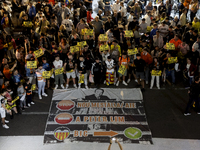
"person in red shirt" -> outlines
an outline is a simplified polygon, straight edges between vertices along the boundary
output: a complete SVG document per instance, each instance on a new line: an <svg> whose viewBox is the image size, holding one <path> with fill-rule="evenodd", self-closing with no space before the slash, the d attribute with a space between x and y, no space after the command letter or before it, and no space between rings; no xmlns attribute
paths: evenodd
<svg viewBox="0 0 200 150"><path fill-rule="evenodd" d="M91 22L92 18L93 20L92 15L92 8L89 8L87 12L87 23Z"/></svg>
<svg viewBox="0 0 200 150"><path fill-rule="evenodd" d="M142 59L146 62L145 73L145 78L146 84L148 84L149 76L149 66L153 61L152 56L147 52L147 48L145 47L141 53L141 59Z"/></svg>
<svg viewBox="0 0 200 150"><path fill-rule="evenodd" d="M177 50L179 45L183 42L179 39L179 38L177 34L176 34L173 39L170 40L169 43L173 43L175 46L176 51Z"/></svg>
<svg viewBox="0 0 200 150"><path fill-rule="evenodd" d="M11 69L9 69L9 65L7 63L4 67L3 73L6 78L6 79L10 80L11 78L12 72L17 65L17 63L15 63Z"/></svg>

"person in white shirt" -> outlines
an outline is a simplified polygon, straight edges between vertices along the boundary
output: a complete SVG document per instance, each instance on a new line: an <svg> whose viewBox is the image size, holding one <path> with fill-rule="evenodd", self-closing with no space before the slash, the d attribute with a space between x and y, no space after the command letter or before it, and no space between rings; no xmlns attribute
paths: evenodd
<svg viewBox="0 0 200 150"><path fill-rule="evenodd" d="M42 77L43 70L44 71L46 70L42 68L44 67L43 66L42 63L38 65L38 70L37 68L36 73L38 84L38 93L39 99L42 99L42 97L43 96L47 97L48 95L44 92L46 83L46 79ZM42 96L41 96L41 92L42 92Z"/></svg>
<svg viewBox="0 0 200 150"><path fill-rule="evenodd" d="M122 18L126 16L127 11L125 5L124 7L124 2L122 2L124 1L120 2L121 10L120 9L121 16Z"/></svg>
<svg viewBox="0 0 200 150"><path fill-rule="evenodd" d="M142 21L139 26L140 26L140 32L145 34L147 30L147 23L144 21L146 21L144 17L142 20Z"/></svg>
<svg viewBox="0 0 200 150"><path fill-rule="evenodd" d="M106 85L114 84L114 73L115 69L114 71L115 65L114 60L110 58L112 57L108 56L106 61L105 62L107 71L106 69Z"/></svg>
<svg viewBox="0 0 200 150"><path fill-rule="evenodd" d="M120 11L120 0L117 0L116 3L113 4L111 8L114 13L115 11L118 12Z"/></svg>
<svg viewBox="0 0 200 150"><path fill-rule="evenodd" d="M63 66L63 61L59 59L61 58L59 57L61 56L57 55L56 54L55 59L53 63L55 70L57 69L61 69ZM55 89L59 88L58 87L59 80L60 80L61 88L64 89L63 82L63 73L55 75L55 82L56 84Z"/></svg>
<svg viewBox="0 0 200 150"><path fill-rule="evenodd" d="M11 16L12 9L11 9L9 5L8 6L6 1L3 2L3 7L1 8L4 8L9 14Z"/></svg>
<svg viewBox="0 0 200 150"><path fill-rule="evenodd" d="M11 110L8 110L5 106L6 101L4 97L6 95L6 91L5 89L2 90L2 94L0 94L0 113L2 120L2 124L3 128L8 129L9 127L9 126L5 124L10 122L7 120L5 120L6 115L6 111L10 113L11 115Z"/></svg>
<svg viewBox="0 0 200 150"><path fill-rule="evenodd" d="M73 23L72 20L69 19L69 14L67 14L66 17L67 18L63 20L62 23L64 26L65 24L66 30L68 33L68 34L72 34L71 33L73 27Z"/></svg>
<svg viewBox="0 0 200 150"><path fill-rule="evenodd" d="M129 15L127 21L128 19L128 23L132 22L133 21L134 13L132 10Z"/></svg>
<svg viewBox="0 0 200 150"><path fill-rule="evenodd" d="M144 17L148 27L149 25L150 27L151 21L151 17L150 19L151 12L149 11L147 11L146 15Z"/></svg>

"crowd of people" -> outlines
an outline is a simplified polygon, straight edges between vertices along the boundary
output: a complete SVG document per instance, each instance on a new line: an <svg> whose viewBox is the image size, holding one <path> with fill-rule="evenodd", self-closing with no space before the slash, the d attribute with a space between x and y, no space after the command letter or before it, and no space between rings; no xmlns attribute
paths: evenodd
<svg viewBox="0 0 200 150"><path fill-rule="evenodd" d="M92 0L62 0L58 1L54 0L40 0L36 1L22 0L14 0L10 1L3 1L0 10L0 60L1 64L0 68L1 104L0 109L3 126L5 128L10 128L5 124L9 122L5 118L5 110L10 113L10 117L27 108L34 104L32 100L32 91L37 92L40 100L44 96L48 96L45 92L45 88L51 88L56 89L60 87L65 90L70 87L70 82L72 79L74 88L82 88L82 83L87 90L91 82L98 88L102 84L119 86L120 82L126 86L133 80L143 92L147 87L153 88L155 78L157 88L160 89L160 85L165 86L166 81L171 87L176 84L177 71L179 74L178 78L183 78L185 88L190 87L193 82L195 76L199 76L200 68L199 64L200 40L200 16L198 16L199 4L198 0L187 0L179 2L178 7L179 14L172 19L171 14L174 2L170 0L162 1L135 1L137 0L123 1L117 0L114 2L110 0L100 0L98 3L98 12L93 19L93 13Z"/></svg>

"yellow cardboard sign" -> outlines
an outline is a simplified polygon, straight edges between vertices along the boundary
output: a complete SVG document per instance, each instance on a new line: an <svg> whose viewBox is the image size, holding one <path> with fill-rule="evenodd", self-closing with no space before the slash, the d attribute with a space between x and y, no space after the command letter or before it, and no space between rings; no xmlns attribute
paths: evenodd
<svg viewBox="0 0 200 150"><path fill-rule="evenodd" d="M169 57L168 60L168 64L176 63L177 61L177 57Z"/></svg>
<svg viewBox="0 0 200 150"><path fill-rule="evenodd" d="M161 70L152 70L151 75L154 76L161 76L162 72Z"/></svg>
<svg viewBox="0 0 200 150"><path fill-rule="evenodd" d="M84 74L80 74L79 80L78 83L84 83Z"/></svg>
<svg viewBox="0 0 200 150"><path fill-rule="evenodd" d="M99 37L99 41L108 41L108 38L106 34L100 34Z"/></svg>
<svg viewBox="0 0 200 150"><path fill-rule="evenodd" d="M109 50L109 48L108 44L104 45L100 45L99 49L101 50L99 51L104 51Z"/></svg>
<svg viewBox="0 0 200 150"><path fill-rule="evenodd" d="M86 41L81 41L83 42L77 42L77 46L81 47L85 47L83 46L87 45Z"/></svg>
<svg viewBox="0 0 200 150"><path fill-rule="evenodd" d="M84 35L87 29L85 28L83 29L81 29L81 35Z"/></svg>
<svg viewBox="0 0 200 150"><path fill-rule="evenodd" d="M175 50L175 45L172 43L166 43L166 49L171 50Z"/></svg>
<svg viewBox="0 0 200 150"><path fill-rule="evenodd" d="M33 91L36 90L36 84L32 84L31 90Z"/></svg>
<svg viewBox="0 0 200 150"><path fill-rule="evenodd" d="M131 30L125 30L125 37L133 37L133 31Z"/></svg>
<svg viewBox="0 0 200 150"><path fill-rule="evenodd" d="M43 78L48 79L52 76L53 73L53 69L49 71L43 71L42 76Z"/></svg>
<svg viewBox="0 0 200 150"><path fill-rule="evenodd" d="M77 46L70 46L70 52L73 53L78 52L80 48Z"/></svg>
<svg viewBox="0 0 200 150"><path fill-rule="evenodd" d="M37 61L27 61L27 68L37 68Z"/></svg>
<svg viewBox="0 0 200 150"><path fill-rule="evenodd" d="M88 29L85 31L85 35L93 36L94 32L93 29Z"/></svg>
<svg viewBox="0 0 200 150"><path fill-rule="evenodd" d="M139 53L138 52L137 48L133 49L128 49L128 54L129 56L132 55Z"/></svg>
<svg viewBox="0 0 200 150"><path fill-rule="evenodd" d="M63 68L59 68L61 69L56 69L55 71L55 75L58 75L63 74L64 70L63 72Z"/></svg>
<svg viewBox="0 0 200 150"><path fill-rule="evenodd" d="M150 31L154 28L152 26L147 26L147 31Z"/></svg>
<svg viewBox="0 0 200 150"><path fill-rule="evenodd" d="M36 58L41 57L44 53L42 49L38 49L40 50L34 51L34 54Z"/></svg>
<svg viewBox="0 0 200 150"><path fill-rule="evenodd" d="M121 65L118 71L118 73L121 73L119 74L124 75L126 70L126 66L125 65Z"/></svg>
<svg viewBox="0 0 200 150"><path fill-rule="evenodd" d="M30 21L24 21L23 24L24 27L30 27L30 29L33 25L34 24Z"/></svg>

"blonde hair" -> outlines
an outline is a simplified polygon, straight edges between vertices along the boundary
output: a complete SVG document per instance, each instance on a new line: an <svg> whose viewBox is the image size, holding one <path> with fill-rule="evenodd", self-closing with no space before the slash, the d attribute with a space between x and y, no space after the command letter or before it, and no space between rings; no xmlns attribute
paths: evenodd
<svg viewBox="0 0 200 150"><path fill-rule="evenodd" d="M19 20L20 19L26 14L25 11L22 11L19 16Z"/></svg>

